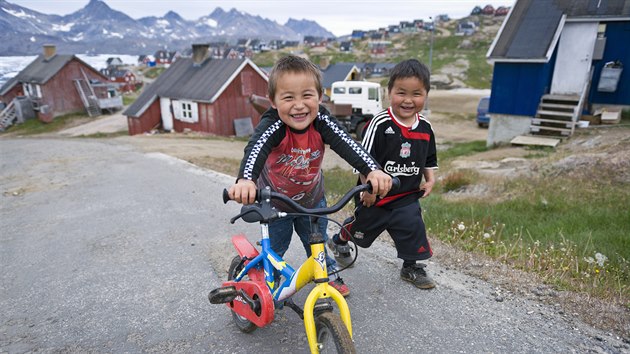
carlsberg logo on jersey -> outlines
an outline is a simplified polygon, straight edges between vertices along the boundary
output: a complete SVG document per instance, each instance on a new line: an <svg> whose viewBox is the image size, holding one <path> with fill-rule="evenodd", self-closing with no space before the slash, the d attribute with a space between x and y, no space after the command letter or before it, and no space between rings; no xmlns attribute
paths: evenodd
<svg viewBox="0 0 630 354"><path fill-rule="evenodd" d="M413 165L416 163L412 161L410 167L406 164L399 165L394 161L387 161L384 167L384 171L394 176L408 176L419 175L421 172L421 168Z"/></svg>

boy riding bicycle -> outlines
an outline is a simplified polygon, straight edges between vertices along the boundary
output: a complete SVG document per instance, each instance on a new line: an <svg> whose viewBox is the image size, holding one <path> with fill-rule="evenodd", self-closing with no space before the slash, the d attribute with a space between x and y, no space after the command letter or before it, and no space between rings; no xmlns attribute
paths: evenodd
<svg viewBox="0 0 630 354"><path fill-rule="evenodd" d="M262 117L246 147L236 183L229 188L229 197L240 203L253 204L257 188L268 186L274 191L283 193L307 208L326 206L323 175L321 168L326 143L371 182L376 195L386 196L391 187L391 177L382 171L380 165L367 153L363 147L348 136L324 107L320 105L322 98L322 78L320 70L308 60L290 55L278 60L270 73L268 93L272 106ZM311 251L307 240L310 234L310 218L305 216L295 216L275 220L269 224L269 235L272 248L281 258L288 249L294 229L299 235L308 257ZM350 291L341 278L329 282L346 297ZM318 225L320 232L326 240L327 219L319 218ZM327 255L327 268L335 270L335 261Z"/></svg>

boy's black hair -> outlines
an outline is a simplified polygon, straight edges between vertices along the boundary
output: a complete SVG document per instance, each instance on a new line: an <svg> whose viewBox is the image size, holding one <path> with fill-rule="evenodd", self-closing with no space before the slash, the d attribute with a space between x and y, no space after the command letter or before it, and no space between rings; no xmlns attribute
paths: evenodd
<svg viewBox="0 0 630 354"><path fill-rule="evenodd" d="M272 101L274 100L277 86L277 81L281 75L288 72L297 73L304 73L311 74L315 82L316 90L321 98L323 93L322 74L318 67L308 60L294 55L287 55L287 56L280 58L273 67L269 76L268 87L268 98Z"/></svg>
<svg viewBox="0 0 630 354"><path fill-rule="evenodd" d="M395 81L399 79L414 77L422 82L427 93L429 92L430 88L430 72L426 65L415 59L409 59L401 62L396 65L391 71L389 80L388 85L388 92L391 92Z"/></svg>

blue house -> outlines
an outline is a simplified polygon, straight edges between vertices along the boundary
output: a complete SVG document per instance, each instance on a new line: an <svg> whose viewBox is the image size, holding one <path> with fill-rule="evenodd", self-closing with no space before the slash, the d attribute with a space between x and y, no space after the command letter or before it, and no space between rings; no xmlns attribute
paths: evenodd
<svg viewBox="0 0 630 354"><path fill-rule="evenodd" d="M351 33L351 38L354 39L363 39L365 35L365 32L361 30L353 30L352 35Z"/></svg>
<svg viewBox="0 0 630 354"><path fill-rule="evenodd" d="M630 106L630 17L630 0L517 0L502 25L487 54L487 59L494 64L491 97L489 111L492 117L488 137L488 146L508 141L521 134L571 136L582 114L590 114L599 108L608 107L622 108Z"/></svg>

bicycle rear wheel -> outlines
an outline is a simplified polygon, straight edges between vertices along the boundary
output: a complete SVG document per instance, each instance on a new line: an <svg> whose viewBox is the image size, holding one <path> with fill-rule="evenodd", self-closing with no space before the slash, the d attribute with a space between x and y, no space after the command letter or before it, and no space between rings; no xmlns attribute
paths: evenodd
<svg viewBox="0 0 630 354"><path fill-rule="evenodd" d="M321 314L315 318L315 321L317 340L320 353L338 353L351 354L356 353L355 346L345 325L339 316L331 312L327 312Z"/></svg>
<svg viewBox="0 0 630 354"><path fill-rule="evenodd" d="M245 333L250 333L254 331L257 327L254 323L239 315L235 312L231 311L234 323L239 329L241 331ZM241 259L239 256L235 256L232 260L229 268L228 275L228 280L233 280L236 276L241 270L243 266L239 267ZM248 276L247 275L242 279L247 280Z"/></svg>

